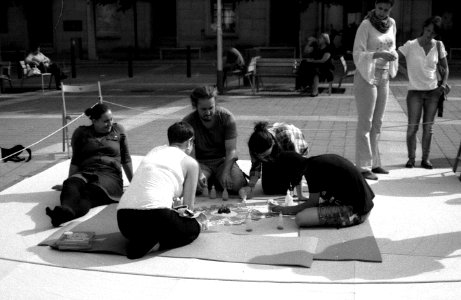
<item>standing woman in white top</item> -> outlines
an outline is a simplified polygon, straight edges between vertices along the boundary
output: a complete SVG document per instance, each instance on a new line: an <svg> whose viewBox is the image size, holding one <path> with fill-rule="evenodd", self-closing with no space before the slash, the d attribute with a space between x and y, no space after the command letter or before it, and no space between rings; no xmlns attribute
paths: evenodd
<svg viewBox="0 0 461 300"><path fill-rule="evenodd" d="M423 115L422 153L421 167L428 169L432 169L432 164L429 159L430 150L432 135L432 129L441 93L447 89L448 71L448 66L445 48L442 42L434 39L441 31L439 20L440 17L431 17L424 22L422 35L416 39L407 41L403 46L399 47L399 54L405 57L407 65L407 70L409 81L408 91L406 100L408 113L407 141L408 157L407 168L415 168L416 137L421 117ZM437 76L437 65L438 61L444 68L443 76L439 82Z"/></svg>
<svg viewBox="0 0 461 300"><path fill-rule="evenodd" d="M358 121L356 133L356 166L366 179L376 180L379 178L374 174L385 174L389 172L381 167L378 143L384 113L389 91L389 77L394 77L398 69L398 55L396 51L396 28L395 21L389 15L394 4L394 0L376 0L374 9L368 14L359 26L354 40L353 57L357 71L354 80L354 88L358 117Z"/></svg>
<svg viewBox="0 0 461 300"><path fill-rule="evenodd" d="M136 171L130 185L123 195L117 208L117 219L120 232L128 239L127 250L127 258L134 259L142 257L158 244L160 250L175 248L189 244L197 238L201 230L202 224L207 218L201 213L197 218L193 218L195 196L199 173L199 163L189 155L193 149L194 141L194 131L191 125L185 122L176 122L168 128L168 137L169 145L159 146L151 150L145 157ZM183 203L188 206L189 211L173 209L173 198L183 197Z"/></svg>

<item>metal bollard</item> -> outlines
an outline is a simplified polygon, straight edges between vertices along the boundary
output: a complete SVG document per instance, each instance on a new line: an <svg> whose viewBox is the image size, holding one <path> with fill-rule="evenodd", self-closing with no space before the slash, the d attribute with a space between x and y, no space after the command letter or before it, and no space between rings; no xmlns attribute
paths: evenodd
<svg viewBox="0 0 461 300"><path fill-rule="evenodd" d="M186 74L189 79L191 76L191 47L188 45L186 49L186 63L187 67Z"/></svg>
<svg viewBox="0 0 461 300"><path fill-rule="evenodd" d="M71 70L72 78L76 78L76 55L75 53L76 41L75 39L71 39Z"/></svg>
<svg viewBox="0 0 461 300"><path fill-rule="evenodd" d="M128 50L128 77L132 78L133 76L133 49L130 47Z"/></svg>

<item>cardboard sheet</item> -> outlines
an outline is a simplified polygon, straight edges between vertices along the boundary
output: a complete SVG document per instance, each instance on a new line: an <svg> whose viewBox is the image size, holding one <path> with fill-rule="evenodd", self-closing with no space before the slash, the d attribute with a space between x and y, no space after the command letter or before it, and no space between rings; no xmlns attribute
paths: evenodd
<svg viewBox="0 0 461 300"><path fill-rule="evenodd" d="M338 261L351 260L371 262L382 262L382 257L368 219L365 222L359 225L346 228L336 229L332 228L300 229L300 237L317 237L319 240L316 253L314 257L315 260L333 260Z"/></svg>
<svg viewBox="0 0 461 300"><path fill-rule="evenodd" d="M317 245L318 239L310 237L287 237L252 235L237 235L230 233L212 231L202 233L194 242L183 247L162 252L154 252L153 255L172 257L180 257L195 258L219 261L248 263L253 264L280 265L288 265L310 267ZM119 232L116 219L116 204L108 206L91 218L80 223L76 221L65 226L38 245L55 247L56 240L66 231L91 231L97 233L91 248L75 250L80 252L101 253L108 253L126 255L126 247L127 241Z"/></svg>

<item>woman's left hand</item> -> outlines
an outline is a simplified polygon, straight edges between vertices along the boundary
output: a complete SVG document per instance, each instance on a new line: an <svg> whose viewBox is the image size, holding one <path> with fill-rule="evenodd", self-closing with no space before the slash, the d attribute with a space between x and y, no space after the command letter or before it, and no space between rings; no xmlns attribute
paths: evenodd
<svg viewBox="0 0 461 300"><path fill-rule="evenodd" d="M443 84L441 85L440 86L440 87L445 94L448 94L449 93L451 89L449 85L447 84Z"/></svg>

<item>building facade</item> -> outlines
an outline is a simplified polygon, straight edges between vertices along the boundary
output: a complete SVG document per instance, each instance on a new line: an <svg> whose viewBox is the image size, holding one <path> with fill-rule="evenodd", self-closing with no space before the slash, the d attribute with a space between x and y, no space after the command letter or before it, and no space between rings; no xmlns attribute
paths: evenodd
<svg viewBox="0 0 461 300"><path fill-rule="evenodd" d="M158 1L142 0L132 1L134 5L123 10L116 4L99 5L93 0L42 0L38 1L16 0L0 1L0 52L3 60L8 60L14 55L23 55L33 44L38 44L56 56L66 57L74 48L80 59L97 59L103 56L109 56L134 48L145 56L155 58L157 48L168 47L199 47L203 50L212 50L216 48L216 0L178 0ZM258 46L282 46L299 47L308 36L329 31L335 42L350 50L354 30L369 9L373 8L374 0L359 0L345 1L343 5L327 5L319 1L314 1L304 10L299 9L297 0L222 0L222 26L224 47L233 46L239 48L246 48ZM398 29L397 43L401 44L407 40L420 34L423 20L434 14L442 15L444 22L444 40L448 46L459 47L457 39L452 38L461 25L455 22L457 12L452 3L447 0L439 0L436 5L432 0L397 0L391 14L396 21Z"/></svg>

